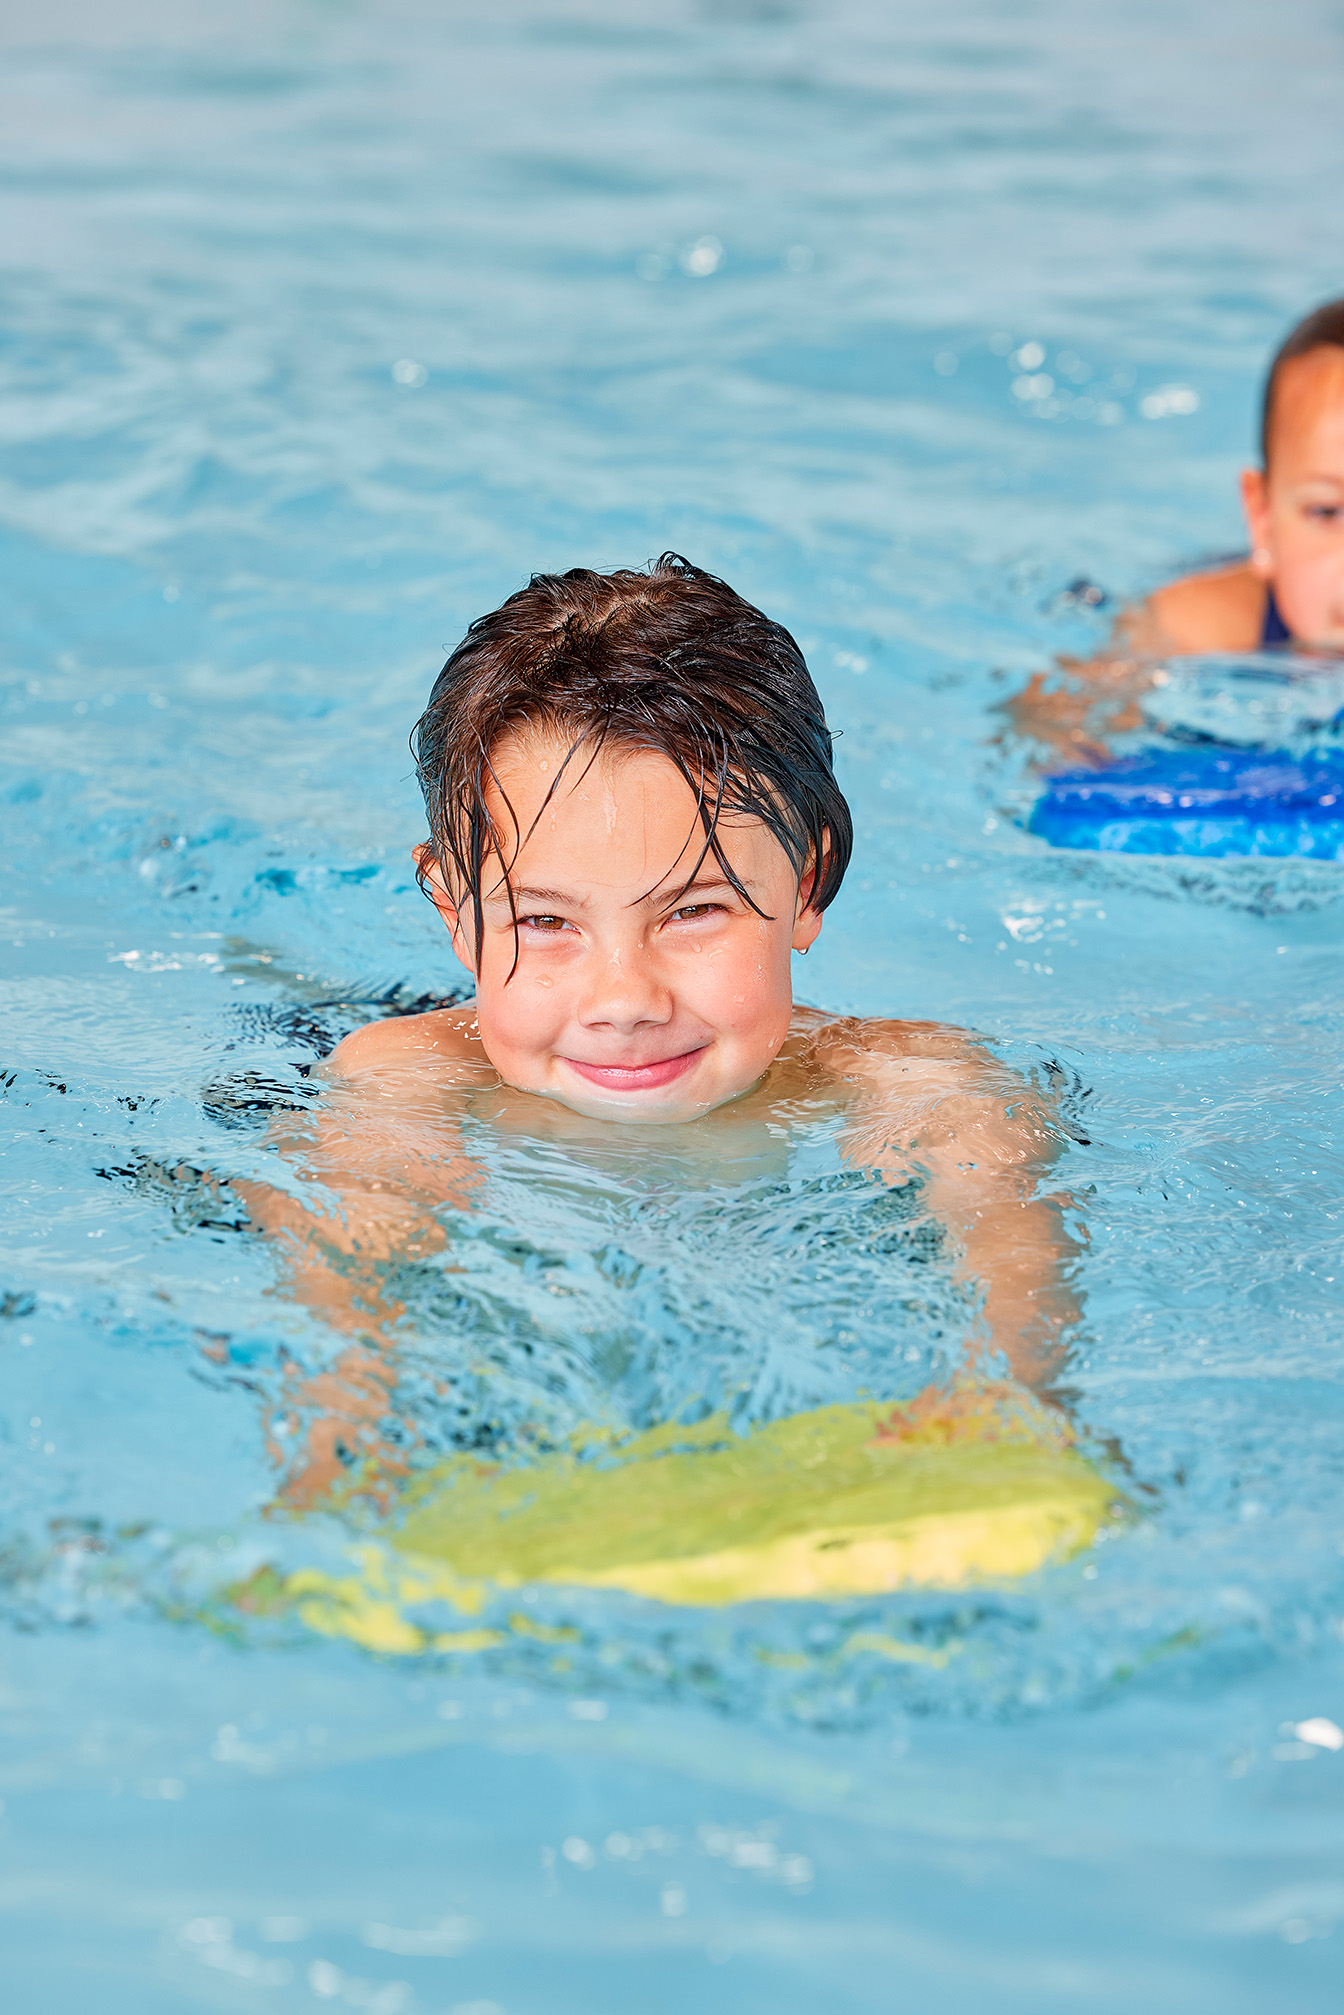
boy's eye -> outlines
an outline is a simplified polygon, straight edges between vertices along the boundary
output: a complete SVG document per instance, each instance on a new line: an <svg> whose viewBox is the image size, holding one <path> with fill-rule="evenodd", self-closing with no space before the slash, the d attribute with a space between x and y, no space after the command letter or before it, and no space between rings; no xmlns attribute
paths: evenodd
<svg viewBox="0 0 1344 2015"><path fill-rule="evenodd" d="M541 914L524 916L518 919L520 926L539 930L545 932L558 932L567 928L567 920L558 916Z"/></svg>
<svg viewBox="0 0 1344 2015"><path fill-rule="evenodd" d="M1341 517L1341 506L1337 504L1309 504L1306 508L1306 514L1309 518L1324 522L1333 523Z"/></svg>
<svg viewBox="0 0 1344 2015"><path fill-rule="evenodd" d="M695 920L710 915L723 906L713 903L702 903L683 906L672 913L670 920Z"/></svg>

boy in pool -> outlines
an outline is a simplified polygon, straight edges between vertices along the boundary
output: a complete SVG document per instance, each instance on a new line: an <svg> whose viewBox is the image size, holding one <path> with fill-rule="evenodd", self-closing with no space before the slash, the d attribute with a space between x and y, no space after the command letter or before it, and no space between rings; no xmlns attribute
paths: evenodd
<svg viewBox="0 0 1344 2015"><path fill-rule="evenodd" d="M983 1287L983 1326L1019 1376L1040 1383L1060 1364L1062 1332L1078 1311L1062 1267L1073 1250L1057 1199L1036 1194L1063 1136L1028 1088L967 1035L941 1025L837 1018L792 1002L791 955L813 946L850 857L852 833L820 700L794 638L717 579L668 554L647 571L540 576L472 627L441 673L414 739L431 835L415 852L420 876L477 988L472 1003L370 1024L345 1038L327 1063L322 1104L280 1144L326 1199L239 1184L255 1220L288 1242L293 1292L349 1333L388 1341L400 1307L386 1300L388 1261L442 1247L435 1206L467 1206L479 1176L463 1143L463 1121L590 1145L616 1128L654 1153L654 1130L679 1128L684 1151L713 1165L761 1163L799 1117L836 1112L845 1160L896 1185L922 1184L924 1206L955 1240L958 1273ZM369 1420L381 1409L380 1376L372 1356L343 1370L366 1383Z"/></svg>
<svg viewBox="0 0 1344 2015"><path fill-rule="evenodd" d="M1073 689L1047 688L1046 675L1038 673L1008 709L1016 727L1061 753L1104 760L1108 752L1092 717L1099 698L1131 709L1111 716L1111 730L1139 725L1132 701L1151 683L1151 663L1163 657L1211 652L1244 653L1292 642L1329 651L1344 650L1344 298L1318 308L1296 325L1280 346L1267 375L1261 413L1261 467L1243 470L1240 491L1252 549L1246 559L1173 581L1120 618L1110 650L1090 664L1063 667L1086 684Z"/></svg>

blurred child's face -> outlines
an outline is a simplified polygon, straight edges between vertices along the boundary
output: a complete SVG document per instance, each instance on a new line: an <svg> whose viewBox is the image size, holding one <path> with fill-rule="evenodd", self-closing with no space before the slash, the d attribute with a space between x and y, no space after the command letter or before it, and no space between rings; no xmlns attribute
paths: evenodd
<svg viewBox="0 0 1344 2015"><path fill-rule="evenodd" d="M484 925L477 994L479 1034L491 1062L508 1084L553 1098L585 1114L621 1120L679 1121L694 1118L750 1089L774 1060L788 1032L792 1007L790 952L812 944L821 922L781 845L758 820L719 823L722 850L764 917L734 890L711 852L685 887L705 840L693 791L670 761L656 752L614 748L590 763L586 748L575 754L545 812L542 804L568 753L568 740L539 730L506 738L491 752L495 773L526 840L509 866L518 933L497 859L489 862L483 880ZM469 901L458 911L448 891L435 894L464 965L477 966ZM505 833L513 826L501 802L490 807Z"/></svg>
<svg viewBox="0 0 1344 2015"><path fill-rule="evenodd" d="M1243 501L1257 559L1252 561L1271 583L1286 626L1303 642L1344 648L1344 349L1324 345L1287 363L1278 377L1271 418L1269 471L1247 471L1242 478Z"/></svg>

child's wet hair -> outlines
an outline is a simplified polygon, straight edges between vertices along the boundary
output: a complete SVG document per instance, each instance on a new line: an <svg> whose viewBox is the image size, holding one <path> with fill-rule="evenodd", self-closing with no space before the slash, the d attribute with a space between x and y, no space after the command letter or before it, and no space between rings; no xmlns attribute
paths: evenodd
<svg viewBox="0 0 1344 2015"><path fill-rule="evenodd" d="M646 569L536 575L497 610L475 621L442 670L411 740L429 819L432 853L445 879L471 899L478 959L482 933L482 878L492 853L508 869L525 840L491 761L501 737L534 727L561 733L571 745L545 800L548 805L565 775L577 780L605 747L661 752L678 768L694 795L704 839L682 886L689 886L708 855L749 903L717 837L721 817L759 818L781 843L799 877L816 867L809 905L823 910L838 891L853 847L851 814L834 776L831 736L816 689L796 640L722 581L670 552ZM499 831L486 800L491 787L513 822L512 835Z"/></svg>
<svg viewBox="0 0 1344 2015"><path fill-rule="evenodd" d="M1323 304L1301 320L1289 333L1274 356L1266 379L1262 405L1260 438L1262 465L1267 471L1269 466L1274 402L1280 375L1284 365L1321 347L1344 348L1344 296Z"/></svg>

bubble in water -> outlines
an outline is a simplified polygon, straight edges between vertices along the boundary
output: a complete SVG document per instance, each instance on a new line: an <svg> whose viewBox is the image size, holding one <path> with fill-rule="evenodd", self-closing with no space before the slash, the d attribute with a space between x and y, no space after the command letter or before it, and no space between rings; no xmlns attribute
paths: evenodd
<svg viewBox="0 0 1344 2015"><path fill-rule="evenodd" d="M1140 403L1140 411L1146 419L1158 419L1170 416L1186 416L1198 410L1200 403L1199 395L1191 387L1180 385L1172 385L1159 388L1154 392L1143 397Z"/></svg>
<svg viewBox="0 0 1344 2015"><path fill-rule="evenodd" d="M724 246L716 236L705 235L683 248L680 257L681 268L691 277L700 278L712 276L720 267L724 259Z"/></svg>

